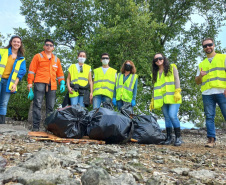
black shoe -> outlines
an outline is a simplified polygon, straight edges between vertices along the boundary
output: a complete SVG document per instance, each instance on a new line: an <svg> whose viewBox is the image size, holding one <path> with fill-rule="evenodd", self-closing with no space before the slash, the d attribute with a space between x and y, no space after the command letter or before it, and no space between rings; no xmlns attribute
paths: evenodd
<svg viewBox="0 0 226 185"><path fill-rule="evenodd" d="M0 124L5 124L5 115L0 115Z"/></svg>
<svg viewBox="0 0 226 185"><path fill-rule="evenodd" d="M35 127L33 127L32 130L32 132L39 132L39 128Z"/></svg>
<svg viewBox="0 0 226 185"><path fill-rule="evenodd" d="M181 145L183 142L181 139L180 127L176 128L174 128L176 138L175 136L175 139L174 146L181 146Z"/></svg>

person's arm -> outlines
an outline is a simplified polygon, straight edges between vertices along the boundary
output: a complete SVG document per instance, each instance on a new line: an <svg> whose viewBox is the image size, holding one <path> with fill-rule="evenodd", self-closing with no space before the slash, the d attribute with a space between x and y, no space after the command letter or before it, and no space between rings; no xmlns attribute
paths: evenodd
<svg viewBox="0 0 226 185"><path fill-rule="evenodd" d="M137 91L138 79L136 79L136 80L133 91L133 100L136 100Z"/></svg>
<svg viewBox="0 0 226 185"><path fill-rule="evenodd" d="M175 84L175 89L176 89L180 88L180 84L179 75L178 71L176 67L173 67L174 78Z"/></svg>
<svg viewBox="0 0 226 185"><path fill-rule="evenodd" d="M196 84L198 84L198 85L202 83L202 77L206 75L207 74L204 70L203 72L201 68L201 72L198 66L197 73L195 79Z"/></svg>
<svg viewBox="0 0 226 185"><path fill-rule="evenodd" d="M67 81L67 87L70 94L74 94L73 93L72 91L74 90L70 87L71 77L70 72L68 72Z"/></svg>
<svg viewBox="0 0 226 185"><path fill-rule="evenodd" d="M90 86L90 101L92 101L93 95L93 88L92 75L90 70L89 74L88 79Z"/></svg>
<svg viewBox="0 0 226 185"><path fill-rule="evenodd" d="M15 82L12 86L11 88L11 92L14 93L16 90L16 88L18 84L19 80L19 78L16 78Z"/></svg>
<svg viewBox="0 0 226 185"><path fill-rule="evenodd" d="M58 67L56 73L59 85L61 81L64 80L65 81L63 70L61 65L60 60L61 59L57 58L57 65Z"/></svg>
<svg viewBox="0 0 226 185"><path fill-rule="evenodd" d="M32 88L32 84L34 80L34 77L36 73L38 66L39 58L37 53L33 58L30 64L29 69L27 81L28 83L27 88L30 92L30 88Z"/></svg>
<svg viewBox="0 0 226 185"><path fill-rule="evenodd" d="M26 61L24 60L21 64L17 77L19 80L20 81L21 81L23 77L26 73Z"/></svg>

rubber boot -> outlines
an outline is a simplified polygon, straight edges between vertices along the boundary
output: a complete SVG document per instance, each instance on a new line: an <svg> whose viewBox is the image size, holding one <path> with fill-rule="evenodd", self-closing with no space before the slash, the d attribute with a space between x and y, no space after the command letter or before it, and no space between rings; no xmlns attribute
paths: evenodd
<svg viewBox="0 0 226 185"><path fill-rule="evenodd" d="M5 115L0 115L0 124L5 124Z"/></svg>
<svg viewBox="0 0 226 185"><path fill-rule="evenodd" d="M166 139L164 143L164 145L170 145L172 142L172 127L168 127L170 128L166 128L166 131L167 135Z"/></svg>
<svg viewBox="0 0 226 185"><path fill-rule="evenodd" d="M32 131L34 132L38 132L39 130L39 124L33 124Z"/></svg>
<svg viewBox="0 0 226 185"><path fill-rule="evenodd" d="M174 146L181 146L182 142L181 138L181 134L180 127L176 128L174 128L175 134L175 141Z"/></svg>

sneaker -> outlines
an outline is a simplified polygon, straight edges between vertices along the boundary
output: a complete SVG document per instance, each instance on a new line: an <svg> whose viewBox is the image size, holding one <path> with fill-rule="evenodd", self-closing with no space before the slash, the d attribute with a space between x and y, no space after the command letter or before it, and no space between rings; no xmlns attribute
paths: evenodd
<svg viewBox="0 0 226 185"><path fill-rule="evenodd" d="M208 141L206 145L205 146L205 147L214 148L216 144L215 141L215 139L211 137L212 138L208 138Z"/></svg>

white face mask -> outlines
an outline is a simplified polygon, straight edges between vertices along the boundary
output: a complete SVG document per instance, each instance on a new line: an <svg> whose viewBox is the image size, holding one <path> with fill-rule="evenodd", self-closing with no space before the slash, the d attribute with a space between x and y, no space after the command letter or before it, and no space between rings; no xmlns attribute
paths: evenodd
<svg viewBox="0 0 226 185"><path fill-rule="evenodd" d="M79 63L85 63L86 59L87 58L79 57L78 58Z"/></svg>
<svg viewBox="0 0 226 185"><path fill-rule="evenodd" d="M109 59L103 59L102 62L103 65L107 65L109 63Z"/></svg>

